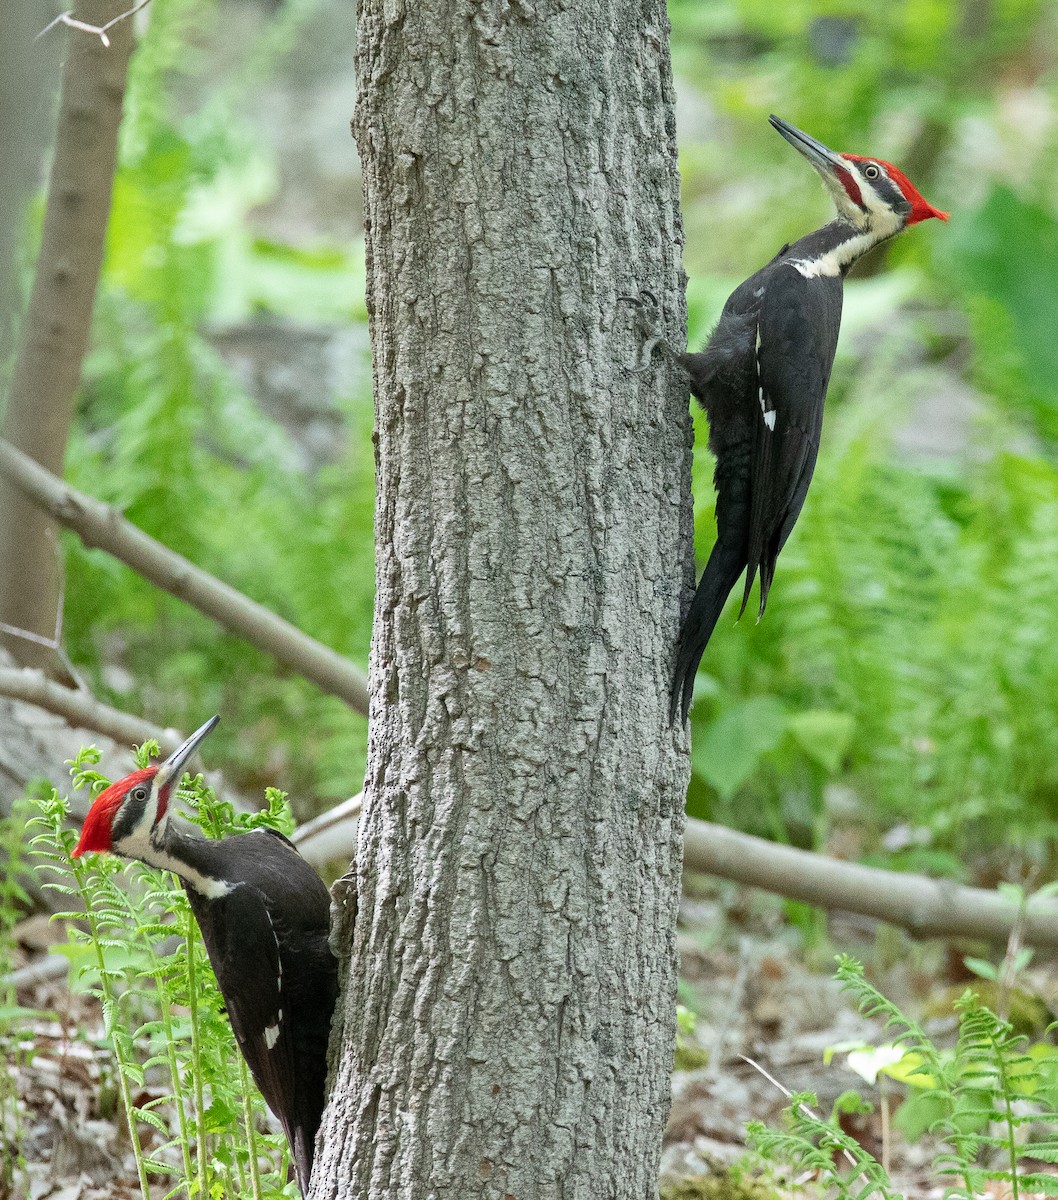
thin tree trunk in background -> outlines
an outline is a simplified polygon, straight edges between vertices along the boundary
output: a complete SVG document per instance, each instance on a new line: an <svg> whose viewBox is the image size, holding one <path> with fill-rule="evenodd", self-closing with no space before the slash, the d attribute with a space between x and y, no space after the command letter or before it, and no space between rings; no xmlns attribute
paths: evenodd
<svg viewBox="0 0 1058 1200"><path fill-rule="evenodd" d="M38 0L9 0L4 12L3 35L0 39L0 160L6 167L0 174L0 375L5 375L12 344L12 334L16 316L18 252L22 239L28 203L40 185L44 154L52 126L52 105L58 41L34 40L46 20Z"/></svg>
<svg viewBox="0 0 1058 1200"><path fill-rule="evenodd" d="M127 70L133 43L132 21L123 21L109 30L109 49L95 36L77 31L53 31L46 36L67 39L55 152L49 182L43 237L0 435L56 474L61 476L103 253ZM56 528L48 516L0 479L0 621L48 638L54 631L59 585ZM0 634L0 641L22 665L37 666L57 674L60 666L53 652L25 640ZM124 0L81 0L75 8L76 19L99 26L123 11ZM23 48L27 57L33 54L32 42ZM37 14L41 27L49 14Z"/></svg>
<svg viewBox="0 0 1058 1200"><path fill-rule="evenodd" d="M690 556L689 429L685 384L664 370L631 374L638 347L623 294L648 285L672 313L681 313L680 226L667 23L662 0L587 0L466 6L454 0L360 0L357 59L360 99L354 125L363 165L377 430L377 576L368 775L357 862L358 916L349 905L339 933L346 953L331 1092L312 1193L319 1200L427 1197L636 1198L653 1196L669 1094L675 1014L675 937L687 762L685 739L666 720L673 645Z"/></svg>

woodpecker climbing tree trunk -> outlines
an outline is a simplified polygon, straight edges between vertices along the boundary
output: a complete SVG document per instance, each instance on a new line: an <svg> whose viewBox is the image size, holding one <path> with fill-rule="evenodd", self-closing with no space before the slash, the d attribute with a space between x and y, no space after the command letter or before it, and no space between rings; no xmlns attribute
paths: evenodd
<svg viewBox="0 0 1058 1200"><path fill-rule="evenodd" d="M681 591L690 581L689 426L685 384L664 368L635 375L634 310L618 297L643 286L658 292L680 342L682 236L664 0L543 0L538 4L466 5L455 0L360 0L357 55L359 101L353 124L364 170L368 289L377 415L377 598L371 668L371 727L366 801L356 867L359 914L341 925L344 989L332 1045L332 1090L313 1187L315 1199L412 1197L643 1198L653 1195L668 1099L675 1013L675 941L687 755L682 732L669 729L667 698Z"/></svg>

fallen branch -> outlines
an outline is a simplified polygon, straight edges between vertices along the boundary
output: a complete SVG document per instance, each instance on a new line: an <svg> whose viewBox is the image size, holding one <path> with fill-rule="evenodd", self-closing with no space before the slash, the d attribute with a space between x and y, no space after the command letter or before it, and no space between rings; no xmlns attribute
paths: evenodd
<svg viewBox="0 0 1058 1200"><path fill-rule="evenodd" d="M183 740L183 735L175 730L162 728L103 703L86 690L73 690L48 679L42 671L35 669L0 668L0 696L29 703L63 718L72 725L102 734L125 746L138 745L151 737L157 740L164 754L172 753Z"/></svg>
<svg viewBox="0 0 1058 1200"><path fill-rule="evenodd" d="M693 818L686 819L684 870L720 877L823 908L861 914L903 928L918 938L974 939L1002 945L1021 922L1020 941L1044 948L1058 948L1058 901L1030 898L1024 909L995 891L963 886L922 876L843 862L817 853L795 849ZM362 793L295 831L294 838L305 856L317 864L328 859L351 859L356 853L356 821L362 805Z"/></svg>
<svg viewBox="0 0 1058 1200"><path fill-rule="evenodd" d="M42 983L60 979L70 971L70 960L61 954L49 954L41 959L13 971L3 978L0 983L5 988L11 987L16 990L36 986Z"/></svg>
<svg viewBox="0 0 1058 1200"><path fill-rule="evenodd" d="M1058 903L1047 899L1029 901L1022 919L1018 905L995 891L968 887L926 877L843 862L823 855L774 843L707 822L688 818L685 836L684 869L718 876L830 910L840 910L866 915L902 928L917 937L965 938L1005 944L1016 922L1023 919L1022 941L1039 947L1058 948Z"/></svg>
<svg viewBox="0 0 1058 1200"><path fill-rule="evenodd" d="M65 527L75 532L86 546L103 549L152 583L180 599L269 654L328 693L340 697L356 711L366 714L368 706L366 675L344 657L147 535L109 506L75 490L7 442L0 440L0 471L9 483Z"/></svg>

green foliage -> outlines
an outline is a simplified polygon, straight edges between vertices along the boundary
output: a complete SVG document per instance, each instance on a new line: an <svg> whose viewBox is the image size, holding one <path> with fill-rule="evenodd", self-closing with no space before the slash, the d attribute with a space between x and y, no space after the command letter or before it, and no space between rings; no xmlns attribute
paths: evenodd
<svg viewBox="0 0 1058 1200"><path fill-rule="evenodd" d="M23 835L28 809L26 802L16 802L8 816L0 819L0 979L9 979L13 967L13 929L31 902L20 881L27 867ZM0 1195L14 1195L25 1182L20 1177L25 1165L23 1150L23 1112L16 1078L5 1068L0 1073ZM9 983L0 993L0 1062L13 1068L27 1063L33 1056L34 1038L27 1024L31 1019L48 1015L19 1005L14 988Z"/></svg>
<svg viewBox="0 0 1058 1200"><path fill-rule="evenodd" d="M705 661L694 718L696 739L691 800L699 814L738 820L761 832L820 826L826 785L840 780L865 802L880 825L904 821L924 829L933 846L960 855L975 845L1012 844L1033 855L1054 821L1058 755L1058 534L1058 469L1043 460L1002 453L972 468L962 480L891 464L875 424L856 428L860 415L853 405L832 425L797 533L785 551L766 619L756 628L721 620ZM799 800L808 807L798 815L790 805Z"/></svg>
<svg viewBox="0 0 1058 1200"><path fill-rule="evenodd" d="M214 574L345 654L366 664L373 607L373 457L369 443L372 420L366 364L362 391L341 398L331 423L346 439L317 470L306 472L282 429L245 395L209 338L213 323L261 317L292 323L363 322L363 243L291 245L250 232L246 214L275 195L275 170L245 114L256 88L293 46L318 0L290 2L237 52L218 85L202 78L215 29L213 0L154 0L147 30L134 59L93 341L68 460L71 483L119 507L131 521ZM265 761L268 779L280 778L308 814L313 796L341 799L357 789L366 753L366 721L299 678L286 678L270 657L243 644L116 562L69 537L67 548L66 627L69 648L100 694L126 709L151 712L161 723L191 729L206 709L226 713L218 736L234 780L248 788L260 786Z"/></svg>
<svg viewBox="0 0 1058 1200"><path fill-rule="evenodd" d="M1058 220L1045 206L1022 199L1011 187L1000 184L993 187L985 201L952 231L950 263L971 318L977 355L977 369L984 384L1015 413L1025 413L1036 427L1052 441L1058 440L1058 340L1054 336L1053 314L1058 303Z"/></svg>
<svg viewBox="0 0 1058 1200"><path fill-rule="evenodd" d="M62 948L70 961L71 987L94 994L102 1004L107 1039L115 1060L115 1077L145 1197L152 1175L165 1181L164 1197L277 1199L297 1194L286 1182L289 1152L283 1136L264 1132L264 1107L238 1051L187 897L175 876L108 855L70 859L76 835L66 825L69 803L51 788L31 823L38 831L32 842L50 887L85 907L58 914L58 919L86 921L87 932L68 924L70 942ZM214 837L260 825L289 828L290 815L281 794L272 791L267 811L235 820L230 806L218 801L198 776L180 794L203 833ZM109 782L94 769L99 753L90 747L73 762L74 785L97 792ZM137 1099L148 1080L161 1094L140 1103ZM148 742L137 753L141 767L157 746ZM153 1131L149 1150L141 1130L146 1126Z"/></svg>
<svg viewBox="0 0 1058 1200"><path fill-rule="evenodd" d="M834 1189L834 1195L844 1200L903 1200L892 1188L887 1174L878 1162L834 1121L825 1121L812 1111L817 1101L813 1092L792 1094L789 1105L784 1111L785 1129L775 1130L759 1122L752 1122L746 1127L750 1144L766 1159L790 1164L798 1169L815 1173Z"/></svg>
<svg viewBox="0 0 1058 1200"><path fill-rule="evenodd" d="M841 955L836 976L866 1016L880 1020L894 1044L876 1051L870 1077L881 1073L907 1084L912 1094L897 1114L896 1125L910 1138L928 1131L943 1143L933 1162L934 1174L951 1180L944 1197L954 1200L975 1200L991 1182L1003 1181L1012 1197L1031 1192L1054 1193L1054 1177L1033 1171L1030 1164L1058 1162L1058 1141L1052 1132L1058 1127L1058 1050L1047 1044L1029 1048L1027 1041L968 990L957 1003L959 1033L954 1049L940 1050L917 1024L866 980L861 964ZM751 1128L752 1141L764 1156L818 1169L841 1197L867 1197L872 1192L860 1188L864 1180L882 1196L894 1195L881 1167L836 1127L836 1117L824 1122L810 1111L814 1097L794 1097L786 1112L787 1128L780 1133L758 1125ZM847 1173L831 1154L836 1149L855 1165Z"/></svg>

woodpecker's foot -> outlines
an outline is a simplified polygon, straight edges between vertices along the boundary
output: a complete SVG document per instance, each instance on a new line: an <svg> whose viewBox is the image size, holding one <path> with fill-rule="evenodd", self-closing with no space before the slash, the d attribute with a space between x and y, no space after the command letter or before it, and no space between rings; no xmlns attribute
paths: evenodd
<svg viewBox="0 0 1058 1200"><path fill-rule="evenodd" d="M355 862L345 874L334 882L331 887L330 926L328 941L331 951L335 958L341 960L349 954L351 943L351 936L357 912L357 883Z"/></svg>
<svg viewBox="0 0 1058 1200"><path fill-rule="evenodd" d="M669 352L669 347L664 337L661 306L655 295L647 289L641 289L636 297L621 295L618 300L633 305L636 311L635 321L637 330L642 340L638 359L631 369L635 373L641 373L650 369L653 352L659 345L665 352Z"/></svg>

